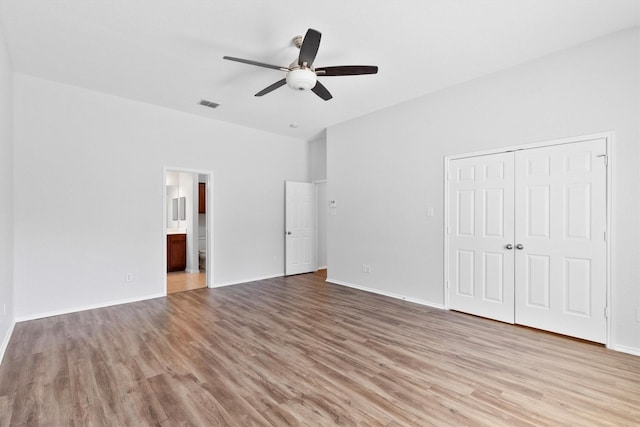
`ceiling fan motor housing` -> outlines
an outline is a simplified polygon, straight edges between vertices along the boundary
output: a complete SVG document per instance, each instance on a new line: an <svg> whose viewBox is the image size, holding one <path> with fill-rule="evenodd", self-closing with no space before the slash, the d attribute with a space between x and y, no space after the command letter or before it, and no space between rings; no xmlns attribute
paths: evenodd
<svg viewBox="0 0 640 427"><path fill-rule="evenodd" d="M298 69L294 69L288 72L286 76L286 81L288 86L293 89L298 90L310 90L316 85L317 79L316 73L307 68L300 68Z"/></svg>

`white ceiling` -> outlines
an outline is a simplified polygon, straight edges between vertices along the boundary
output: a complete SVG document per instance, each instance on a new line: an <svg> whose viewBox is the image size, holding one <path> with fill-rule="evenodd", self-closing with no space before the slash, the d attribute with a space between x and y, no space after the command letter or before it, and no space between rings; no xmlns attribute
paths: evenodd
<svg viewBox="0 0 640 427"><path fill-rule="evenodd" d="M322 2L297 0L59 0L0 0L0 17L15 71L194 114L307 140L315 137L328 126L624 29L640 25L640 0L326 0ZM310 92L296 92L285 86L265 96L254 97L255 93L285 76L283 72L222 60L224 54L288 67L299 51L289 42L296 35L303 35L310 26L322 32L322 40L314 66L349 65L379 65L378 75L319 78L335 97L325 102ZM215 111L197 104L202 98L221 104Z"/></svg>

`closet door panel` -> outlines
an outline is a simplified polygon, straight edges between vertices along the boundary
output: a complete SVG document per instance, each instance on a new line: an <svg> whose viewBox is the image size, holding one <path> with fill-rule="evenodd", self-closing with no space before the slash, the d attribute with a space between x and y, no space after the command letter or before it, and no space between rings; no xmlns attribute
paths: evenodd
<svg viewBox="0 0 640 427"><path fill-rule="evenodd" d="M523 247L515 251L515 322L521 324L598 342L606 342L606 246L604 233L606 229L606 168L602 155L606 154L606 140L595 140L569 144L517 151L515 155L515 244Z"/></svg>
<svg viewBox="0 0 640 427"><path fill-rule="evenodd" d="M514 232L513 215L514 209L513 190L513 153L503 153L493 155L454 160L450 162L449 189L449 308L510 323L514 322L514 269L513 249L509 250L506 246L513 243Z"/></svg>

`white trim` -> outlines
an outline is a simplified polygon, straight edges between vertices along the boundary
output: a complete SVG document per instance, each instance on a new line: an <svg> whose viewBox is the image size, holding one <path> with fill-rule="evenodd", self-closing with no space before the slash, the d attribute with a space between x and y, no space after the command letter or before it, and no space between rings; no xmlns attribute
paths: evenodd
<svg viewBox="0 0 640 427"><path fill-rule="evenodd" d="M612 226L613 217L612 213L614 198L613 192L615 187L613 185L614 145L615 133L610 131L606 137L606 205L605 210L606 222L605 226L606 238L605 244L606 248L606 284L607 288L606 293L606 304L608 315L606 321L606 340L605 344L607 348L612 348L614 339L613 334L613 328L615 312L613 305L613 286L614 282L613 277L614 272L612 267L613 251L613 224Z"/></svg>
<svg viewBox="0 0 640 427"><path fill-rule="evenodd" d="M462 153L445 156L445 161L447 162L451 160L495 154L507 152L552 146L601 139L611 140L614 134L614 131L610 131L578 136L568 137L550 140L528 143L520 145L502 147L478 151L474 152Z"/></svg>
<svg viewBox="0 0 640 427"><path fill-rule="evenodd" d="M319 213L320 207L318 203L318 192L319 184L325 184L325 198L326 196L326 186L327 182L326 178L321 180L316 180L312 182L314 185L315 198L314 202L315 212L315 228L314 233L316 246L315 253L315 265L316 271L327 268L326 265L323 267L318 267L319 251L319 245L320 241L318 231L319 228L318 223ZM325 259L326 257L326 219L327 215L325 210ZM326 197L325 200L325 206L322 208L327 209L326 202ZM286 258L286 252L285 255Z"/></svg>
<svg viewBox="0 0 640 427"><path fill-rule="evenodd" d="M214 284L209 288L217 288L236 285L248 283L258 281L281 277L285 277L283 272L279 274L252 278L242 279L238 281L226 282L218 283Z"/></svg>
<svg viewBox="0 0 640 427"><path fill-rule="evenodd" d="M613 191L614 187L612 183L613 177L613 150L615 135L614 131L603 132L530 143L515 146L511 146L446 156L444 158L444 257L444 281L443 285L444 293L444 301L443 308L449 310L449 290L447 286L449 279L448 235L449 219L449 199L448 195L449 187L449 165L452 160L522 150L602 139L606 141L607 166L606 187L607 200L606 213L606 267L607 305L609 313L606 319L606 348L619 348L613 345L612 328L615 311L612 303L613 287L614 281L612 267L615 255L613 252L612 213L614 198Z"/></svg>
<svg viewBox="0 0 640 427"><path fill-rule="evenodd" d="M443 160L444 162L444 189L443 194L444 196L443 201L444 205L443 214L443 246L444 250L443 257L443 276L444 280L443 285L444 292L443 305L444 309L449 310L449 297L448 286L447 286L449 278L449 241L448 237L449 233L449 176L450 170L449 166L451 158L445 156Z"/></svg>
<svg viewBox="0 0 640 427"><path fill-rule="evenodd" d="M5 354L16 324L16 320L12 321L9 327L0 347L0 365L2 362Z"/></svg>
<svg viewBox="0 0 640 427"><path fill-rule="evenodd" d="M640 348L629 347L625 346L616 345L609 347L612 350L636 356L640 356Z"/></svg>
<svg viewBox="0 0 640 427"><path fill-rule="evenodd" d="M112 301L104 303L91 304L58 310L38 313L17 317L15 320L16 323L26 321L33 320L55 316L102 308L123 304L144 301L157 298L166 297L166 295L162 293L157 293L140 297L130 298Z"/></svg>
<svg viewBox="0 0 640 427"><path fill-rule="evenodd" d="M214 247L213 243L214 229L213 213L214 215L213 194L214 178L213 171L200 170L175 166L163 166L162 197L163 212L162 225L162 272L164 287L164 296L167 296L167 256L166 247L167 203L166 180L168 171L175 171L203 175L207 175L206 196L206 273L206 284L208 288L213 288L213 275L214 271L213 264L213 255ZM200 273L199 269L187 272Z"/></svg>
<svg viewBox="0 0 640 427"><path fill-rule="evenodd" d="M208 177L208 181L206 187L206 198L205 202L206 208L206 258L205 262L206 282L208 288L212 288L213 286L214 265L213 261L214 257L214 178L213 171L211 171L206 174Z"/></svg>
<svg viewBox="0 0 640 427"><path fill-rule="evenodd" d="M440 309L444 309L443 305L424 300L408 297L403 295L381 291L376 289L360 286L352 283L336 280L331 278L327 278L326 282L355 289L367 292L381 295L414 303L430 307Z"/></svg>

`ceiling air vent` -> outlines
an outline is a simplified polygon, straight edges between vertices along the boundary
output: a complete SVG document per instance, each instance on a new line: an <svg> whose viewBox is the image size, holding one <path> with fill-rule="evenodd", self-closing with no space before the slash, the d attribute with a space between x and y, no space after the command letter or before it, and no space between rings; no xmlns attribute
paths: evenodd
<svg viewBox="0 0 640 427"><path fill-rule="evenodd" d="M217 103L206 100L205 101L204 99L200 101L199 104L210 108L216 108L220 105Z"/></svg>

